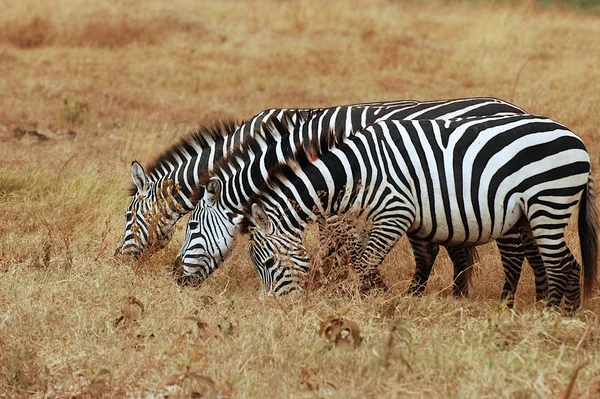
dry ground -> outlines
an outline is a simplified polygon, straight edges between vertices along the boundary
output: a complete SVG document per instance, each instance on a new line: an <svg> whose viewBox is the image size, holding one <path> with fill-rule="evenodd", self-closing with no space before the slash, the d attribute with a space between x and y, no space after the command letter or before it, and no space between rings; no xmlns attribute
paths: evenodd
<svg viewBox="0 0 600 399"><path fill-rule="evenodd" d="M485 246L469 300L455 300L449 294L451 269L446 254L441 255L424 298L402 296L414 268L407 243L402 242L387 259L383 271L393 293L363 299L355 293L352 275L294 298L258 300L259 283L247 259L243 239L231 260L200 288L179 288L169 276L170 264L181 242L181 232L167 249L142 264L121 264L111 254L121 235L131 159L146 163L180 135L198 125L223 117L247 118L272 106L311 107L389 99L437 99L467 96L496 96L566 124L585 139L597 172L600 122L600 16L564 7L538 8L534 2L507 4L385 1L271 2L122 1L113 6L81 0L16 1L0 0L0 227L0 397L188 397L194 395L230 397L557 397L570 392L572 397L600 396L600 297L597 292L576 318L545 314L534 304L532 272L525 270L515 313L499 305L502 274L495 246ZM359 325L365 341L357 348L334 347L318 336L319 322L339 312ZM144 304L144 312L135 316L137 304L125 308L128 317L117 323L128 295ZM568 242L579 257L578 240L572 229ZM572 389L567 387L576 369L583 364ZM188 318L202 318L208 326Z"/></svg>

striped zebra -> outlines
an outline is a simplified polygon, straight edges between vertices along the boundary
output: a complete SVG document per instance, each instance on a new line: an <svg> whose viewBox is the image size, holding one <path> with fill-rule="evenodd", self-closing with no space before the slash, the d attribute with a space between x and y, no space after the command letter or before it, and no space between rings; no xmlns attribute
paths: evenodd
<svg viewBox="0 0 600 399"><path fill-rule="evenodd" d="M158 156L146 170L135 160L131 170L133 184L129 190L132 199L125 213L125 227L123 236L116 249L115 254L134 259L151 254L167 245L171 238L173 227L180 218L195 209L190 196L200 176L211 170L215 162L235 149L244 147L247 140L252 138L255 132L260 131L262 123L272 118L282 120L284 114L291 115L292 120L297 124L312 114L311 127L317 129L332 127L343 127L348 132L357 130L381 118L405 119L426 118L449 118L467 115L491 115L501 113L525 113L520 108L500 100L492 98L468 98L462 99L421 102L410 100L366 103L320 109L268 109L239 125L230 121L202 127L195 132L183 138Z"/></svg>
<svg viewBox="0 0 600 399"><path fill-rule="evenodd" d="M350 135L350 131L334 124L320 122L318 117L291 131L263 128L261 134L271 132L262 139L247 142L246 148L236 150L221 160L211 173L206 173L202 179L195 200L199 203L189 219L184 242L175 263L175 269L183 269L183 275L179 281L201 281L209 276L230 254L240 223L244 203L257 192L258 188L268 176L270 168L286 157L282 154L293 154L300 142L309 142L319 148L327 135L321 132L335 131L344 136ZM535 245L525 250L521 244L522 239L520 229L516 227L499 238L503 264L507 267L503 298L511 299L514 295L521 270L524 255L531 256L530 261L536 275L536 294L539 300L545 297L547 286L545 270ZM423 290L439 247L436 243L425 241L409 233L410 239L417 263L417 270L409 288L412 293L419 293ZM468 259L463 250L450 247L450 256L455 263L455 276L458 288L455 292L459 294L466 291L466 278L460 280L461 274L466 269L459 266ZM417 113L416 117L421 117L424 113ZM470 113L463 110L463 115ZM526 243L533 244L530 239Z"/></svg>
<svg viewBox="0 0 600 399"><path fill-rule="evenodd" d="M368 244L360 256L357 269L364 280L379 286L384 283L374 278L381 261L404 233L442 245L479 245L498 238L517 225L529 231L542 257L549 283L548 307L558 306L564 295L566 311L570 312L580 307L580 266L565 243L564 230L571 215L580 203L578 225L583 264L584 296L589 296L596 281L598 246L598 222L591 182L589 156L581 139L563 126L547 118L531 115L466 118L451 120L380 121L347 138L334 132L321 139L320 146L308 145L275 167L259 192L245 204L241 231L251 231L250 255L266 286L278 294L298 288L298 277L308 271L308 257L301 241L301 233L309 221L325 216L354 212L372 223Z"/></svg>

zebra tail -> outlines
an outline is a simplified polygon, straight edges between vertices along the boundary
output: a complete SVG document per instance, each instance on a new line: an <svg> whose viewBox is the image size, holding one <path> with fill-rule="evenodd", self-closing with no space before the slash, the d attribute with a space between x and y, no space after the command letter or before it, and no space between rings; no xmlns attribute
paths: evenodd
<svg viewBox="0 0 600 399"><path fill-rule="evenodd" d="M596 207L595 200L596 195L591 178L589 178L581 199L578 217L578 229L582 259L583 277L584 277L583 286L583 295L585 299L590 297L595 284L597 284L598 241L598 229L599 225L598 216L598 211Z"/></svg>
<svg viewBox="0 0 600 399"><path fill-rule="evenodd" d="M475 246L463 248L466 259L466 265L468 266L465 271L467 283L472 286L472 278L475 273L475 264L479 262L479 256L477 250Z"/></svg>

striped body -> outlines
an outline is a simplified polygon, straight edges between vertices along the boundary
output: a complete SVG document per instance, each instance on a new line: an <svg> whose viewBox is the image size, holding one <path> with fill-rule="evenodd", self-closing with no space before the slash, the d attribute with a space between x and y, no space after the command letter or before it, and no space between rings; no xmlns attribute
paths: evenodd
<svg viewBox="0 0 600 399"><path fill-rule="evenodd" d="M351 212L371 223L369 240L358 261L358 271L365 281L376 288L384 283L372 278L386 254L403 234L408 233L422 240L441 245L481 245L523 226L530 226L533 240L539 249L548 277L549 284L548 305L557 305L566 292L567 309L578 308L580 301L580 267L564 242L564 227L584 194L586 209L594 209L589 189L590 167L589 156L581 140L564 126L546 118L528 115L456 119L451 121L431 120L379 122L347 138L331 135L325 140L327 145L317 153L308 151L306 157L280 165L246 209L246 218L252 227L250 255L268 287L279 294L298 287L298 275L307 272L307 258L299 236L307 223L329 215L339 215ZM596 224L586 211L580 213L580 224L588 227L588 233L580 231L580 240L586 239L583 235L595 236ZM595 263L584 260L586 294L595 279Z"/></svg>
<svg viewBox="0 0 600 399"><path fill-rule="evenodd" d="M232 249L244 204L253 195L268 176L270 168L290 154L294 154L299 143L311 143L318 151L330 130L347 137L357 126L365 125L375 118L385 119L447 118L459 115L483 115L507 113L516 109L494 99L467 99L444 102L414 103L401 102L393 106L358 106L336 107L310 115L310 119L297 128L281 132L275 131L254 143L249 142L246 149L229 154L214 171L212 186L218 193L200 189L197 197L204 196L190 217L184 243L176 262L176 268L182 267L185 279L201 281L213 272L227 257ZM430 255L429 250L437 251L437 244L429 243L411 235L411 241L417 262L417 271L411 285L411 292L420 293L424 288L435 257ZM522 258L520 263L514 261L510 275L511 279L506 281L505 297L515 292L522 264ZM536 270L536 285L542 297L545 292L546 278L543 270ZM454 262L464 265L470 257L461 250L455 250L456 254L450 254ZM510 245L511 252L521 254L524 250L517 244ZM465 277L464 268L459 266L455 271L455 277ZM459 285L459 293L466 291L466 278ZM523 112L519 110L510 114Z"/></svg>
<svg viewBox="0 0 600 399"><path fill-rule="evenodd" d="M124 235L114 253L137 259L144 254L149 254L167 245L170 240L173 227L180 218L193 210L195 205L191 199L192 192L201 176L212 169L215 162L235 149L243 147L260 130L263 123L271 118L282 119L284 114L289 115L294 122L307 117L310 111L312 115L311 128L317 130L331 126L343 126L348 132L358 130L380 118L393 117L398 118L435 117L448 118L460 114L472 114L487 115L503 112L524 113L517 107L496 99L484 98L476 98L425 102L411 101L395 101L344 106L321 109L267 109L241 125L230 122L204 127L184 138L158 156L145 172L139 163L137 170L133 168L132 173L135 184L130 191L133 198L127 208ZM290 145L295 148L296 142Z"/></svg>

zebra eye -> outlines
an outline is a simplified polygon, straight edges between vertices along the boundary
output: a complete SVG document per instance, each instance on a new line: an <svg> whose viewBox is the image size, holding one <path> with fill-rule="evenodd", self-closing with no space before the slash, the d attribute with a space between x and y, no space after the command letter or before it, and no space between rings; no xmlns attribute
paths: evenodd
<svg viewBox="0 0 600 399"><path fill-rule="evenodd" d="M188 223L190 229L192 230L196 230L198 227L199 223L197 222L191 221L193 222L189 222L189 225Z"/></svg>
<svg viewBox="0 0 600 399"><path fill-rule="evenodd" d="M133 216L133 213L129 212L127 213L126 214L126 219L128 222L132 220Z"/></svg>
<svg viewBox="0 0 600 399"><path fill-rule="evenodd" d="M275 263L275 258L271 257L265 261L265 267L268 268L272 268Z"/></svg>

